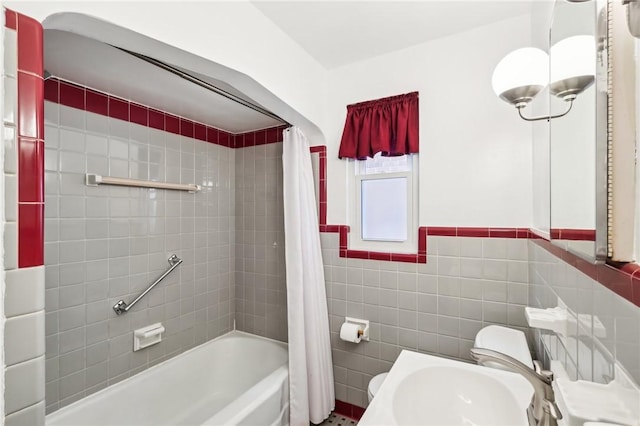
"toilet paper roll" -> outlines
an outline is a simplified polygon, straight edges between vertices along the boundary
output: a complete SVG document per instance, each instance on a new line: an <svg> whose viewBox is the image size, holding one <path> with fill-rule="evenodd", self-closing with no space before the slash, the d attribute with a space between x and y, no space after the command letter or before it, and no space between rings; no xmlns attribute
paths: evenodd
<svg viewBox="0 0 640 426"><path fill-rule="evenodd" d="M360 329L360 325L351 323L343 323L340 330L340 336L341 340L355 343L359 343L361 340L361 336L357 333Z"/></svg>

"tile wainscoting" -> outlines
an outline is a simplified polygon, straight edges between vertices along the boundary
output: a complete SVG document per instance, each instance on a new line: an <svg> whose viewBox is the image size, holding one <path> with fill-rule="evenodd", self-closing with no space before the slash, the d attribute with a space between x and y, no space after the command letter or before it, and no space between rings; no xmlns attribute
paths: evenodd
<svg viewBox="0 0 640 426"><path fill-rule="evenodd" d="M427 260L426 264L342 258L339 254L339 236L333 233L321 233L321 239L324 259L337 399L361 407L367 406L367 388L369 380L376 374L389 370L402 349L424 352L468 361L475 334L485 325L501 324L527 330L523 309L528 303L528 239L427 236ZM345 342L339 339L339 330L345 316L371 320L371 341L358 344Z"/></svg>

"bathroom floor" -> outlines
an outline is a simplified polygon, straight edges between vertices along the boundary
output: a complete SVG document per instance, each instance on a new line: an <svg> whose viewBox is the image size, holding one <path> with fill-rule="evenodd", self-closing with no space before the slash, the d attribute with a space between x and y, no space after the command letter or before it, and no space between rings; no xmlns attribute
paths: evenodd
<svg viewBox="0 0 640 426"><path fill-rule="evenodd" d="M337 414L333 413L318 426L353 426L357 425L357 421L344 416Z"/></svg>

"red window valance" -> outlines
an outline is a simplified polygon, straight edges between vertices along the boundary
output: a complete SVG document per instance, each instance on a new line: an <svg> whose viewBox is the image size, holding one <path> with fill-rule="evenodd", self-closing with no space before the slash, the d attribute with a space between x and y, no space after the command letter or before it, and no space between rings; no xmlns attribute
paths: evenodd
<svg viewBox="0 0 640 426"><path fill-rule="evenodd" d="M347 116L343 132L339 153L339 158L350 158L363 159L367 157L372 157L379 152L386 156L392 156L419 153L419 124L418 91L406 94L353 104L347 106Z"/></svg>

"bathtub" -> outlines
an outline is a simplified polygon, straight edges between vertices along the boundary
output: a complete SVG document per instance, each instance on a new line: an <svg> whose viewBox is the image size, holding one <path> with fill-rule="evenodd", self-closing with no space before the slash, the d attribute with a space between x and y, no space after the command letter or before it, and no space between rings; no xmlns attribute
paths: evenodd
<svg viewBox="0 0 640 426"><path fill-rule="evenodd" d="M46 417L46 426L132 425L288 425L289 406L288 395L288 353L286 344L237 331L233 331L206 343L52 413Z"/></svg>

